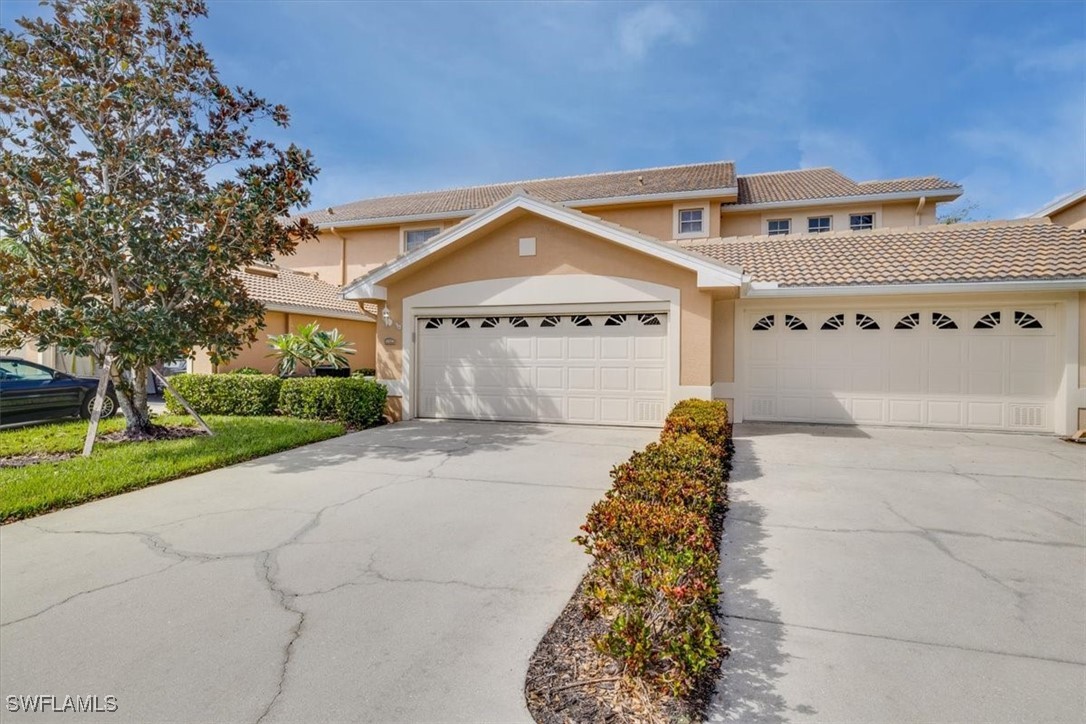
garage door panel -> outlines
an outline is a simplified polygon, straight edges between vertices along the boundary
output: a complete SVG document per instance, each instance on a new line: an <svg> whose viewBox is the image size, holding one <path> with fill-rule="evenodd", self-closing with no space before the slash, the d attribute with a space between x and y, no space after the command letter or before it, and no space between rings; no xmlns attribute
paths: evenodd
<svg viewBox="0 0 1086 724"><path fill-rule="evenodd" d="M590 315L491 317L458 318L467 324L446 317L441 323L425 318L417 325L419 361L417 414L421 416L495 420L528 420L598 424L660 424L669 398L667 315Z"/></svg>
<svg viewBox="0 0 1086 724"><path fill-rule="evenodd" d="M743 314L742 347L743 387L749 419L762 419L997 429L1052 430L1059 370L1060 342L1055 326L1059 318L1054 306L973 308L961 306L887 309L845 309L816 313L782 307ZM771 314L781 323L768 330L754 331L758 322ZM802 331L787 328L788 316L804 318L809 329Z"/></svg>

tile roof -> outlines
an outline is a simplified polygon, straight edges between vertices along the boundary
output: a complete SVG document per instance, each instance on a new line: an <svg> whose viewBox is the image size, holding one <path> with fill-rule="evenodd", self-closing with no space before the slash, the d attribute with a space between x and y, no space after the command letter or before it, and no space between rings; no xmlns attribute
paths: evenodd
<svg viewBox="0 0 1086 724"><path fill-rule="evenodd" d="M1086 230L1075 230L1055 224L1030 220L1023 222L988 222L807 235L743 237L681 243L685 248L741 268L756 281L777 283L783 287L802 287L1066 279L1086 279Z"/></svg>
<svg viewBox="0 0 1086 724"><path fill-rule="evenodd" d="M549 201L561 203L598 199L736 188L734 163L727 161L716 162L511 182L360 200L329 209L308 211L298 214L317 224L441 214L462 215L487 208L507 197L519 188Z"/></svg>
<svg viewBox="0 0 1086 724"><path fill-rule="evenodd" d="M825 167L759 174L738 176L738 202L724 205L733 208L742 205L856 196L888 193L959 190L958 185L935 176L869 181L857 183L832 168Z"/></svg>
<svg viewBox="0 0 1086 724"><path fill-rule="evenodd" d="M373 320L362 312L357 303L340 298L340 287L319 280L308 274L272 265L255 265L233 273L243 283L249 296L273 307L277 305L311 310L314 315L333 313L337 316L348 316L363 320Z"/></svg>

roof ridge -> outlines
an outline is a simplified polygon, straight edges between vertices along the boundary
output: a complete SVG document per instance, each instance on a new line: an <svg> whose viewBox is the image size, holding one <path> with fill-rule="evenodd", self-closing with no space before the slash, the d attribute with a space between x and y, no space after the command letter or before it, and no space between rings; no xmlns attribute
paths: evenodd
<svg viewBox="0 0 1086 724"><path fill-rule="evenodd" d="M696 246L717 245L723 243L748 243L768 241L835 239L845 237L859 239L882 236L924 233L948 233L965 229L1021 227L1042 227L1059 226L1047 220L1027 217L1020 219L1008 219L947 224L941 223L915 226L883 227L864 231L842 230L820 233L802 233L783 235L770 235L766 234L720 237L698 240L682 241L683 246Z"/></svg>
<svg viewBox="0 0 1086 724"><path fill-rule="evenodd" d="M645 172L671 170L701 166L711 166L725 164L734 164L733 160L717 160L660 166L597 172L537 178L531 178L469 185L465 186L452 186L373 197L368 197L320 209L307 209L299 215L303 215L311 211L320 211L353 205L361 201L377 201L429 194L447 193L453 191L469 191L479 189L519 184L570 180L574 179Z"/></svg>
<svg viewBox="0 0 1086 724"><path fill-rule="evenodd" d="M752 173L737 174L737 178L745 178L761 176L801 173L812 171L825 170L833 171L845 178L849 178L831 166L819 166L817 167L811 167L796 169L789 169L778 171L768 171Z"/></svg>
<svg viewBox="0 0 1086 724"><path fill-rule="evenodd" d="M891 178L872 179L864 181L854 182L861 186L872 184L917 180L927 180L932 179L940 181L946 181L949 183L955 183L937 175L910 176L906 176Z"/></svg>

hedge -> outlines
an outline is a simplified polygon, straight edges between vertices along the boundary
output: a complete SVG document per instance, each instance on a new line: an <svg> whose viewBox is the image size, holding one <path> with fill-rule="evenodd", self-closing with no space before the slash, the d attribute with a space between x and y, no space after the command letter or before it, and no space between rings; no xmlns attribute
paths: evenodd
<svg viewBox="0 0 1086 724"><path fill-rule="evenodd" d="M199 414L243 416L265 416L274 415L279 401L281 379L273 375L259 374L199 374L181 373L170 378L170 382ZM181 404L168 390L165 397L167 408L172 414L187 414Z"/></svg>
<svg viewBox="0 0 1086 724"><path fill-rule="evenodd" d="M661 438L612 470L613 487L592 508L577 540L596 560L584 583L586 615L603 617L609 627L593 640L598 650L618 660L625 672L681 697L691 692L705 676L711 675L724 652L717 619L719 542L726 496L726 467L731 445L726 406L720 402L689 400L678 403L668 416Z"/></svg>
<svg viewBox="0 0 1086 724"><path fill-rule="evenodd" d="M355 427L372 427L382 420L388 390L374 380L354 377L346 378L314 377L309 378L294 378L283 380L279 395L279 409L282 414L300 418L338 420Z"/></svg>

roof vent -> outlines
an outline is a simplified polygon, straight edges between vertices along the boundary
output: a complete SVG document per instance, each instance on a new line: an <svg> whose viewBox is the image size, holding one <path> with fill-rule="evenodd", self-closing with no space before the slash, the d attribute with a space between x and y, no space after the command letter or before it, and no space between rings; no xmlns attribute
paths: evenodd
<svg viewBox="0 0 1086 724"><path fill-rule="evenodd" d="M273 267L259 266L248 266L243 270L247 273L260 276L275 278L277 278L279 274L279 270Z"/></svg>

